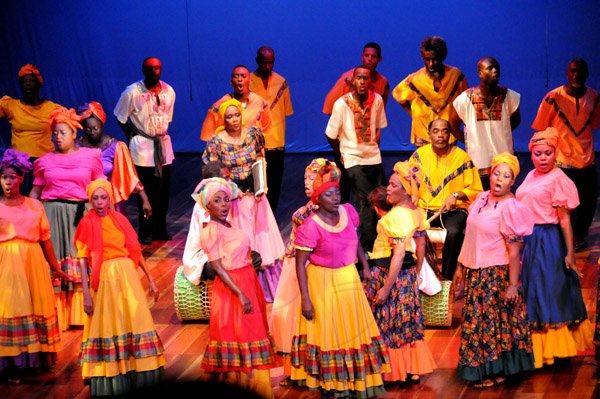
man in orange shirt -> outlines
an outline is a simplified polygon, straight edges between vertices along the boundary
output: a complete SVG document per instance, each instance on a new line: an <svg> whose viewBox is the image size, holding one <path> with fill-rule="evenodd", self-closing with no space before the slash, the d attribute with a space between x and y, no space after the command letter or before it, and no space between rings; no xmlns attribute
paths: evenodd
<svg viewBox="0 0 600 399"><path fill-rule="evenodd" d="M292 115L293 112L288 82L280 75L273 71L275 59L274 49L267 46L263 46L258 49L256 58L257 68L250 76L250 90L265 99L269 105L271 117L271 125L265 137L265 157L267 164L267 198L274 213L277 211L284 169L285 142L286 128L286 117Z"/></svg>
<svg viewBox="0 0 600 399"><path fill-rule="evenodd" d="M557 153L556 163L575 184L579 195L580 205L571 214L575 250L579 251L586 247L585 239L587 235L596 210L597 190L597 173L594 161L594 145L592 132L599 128L600 112L600 98L598 92L585 84L589 74L588 65L586 61L580 58L575 58L569 62L567 69L567 84L554 89L547 94L541 104L532 126L536 131L541 131L551 126L559 131L560 138Z"/></svg>
<svg viewBox="0 0 600 399"><path fill-rule="evenodd" d="M386 105L390 90L387 78L375 70L382 59L381 48L379 44L375 42L370 42L364 45L362 55L362 65L366 66L371 70L371 74L369 90L373 91L381 96L383 100L384 106ZM355 88L351 85L354 79L354 67L341 75L334 86L326 96L323 107L323 114L331 115L335 101L344 95L350 92ZM340 181L341 203L349 202L350 193L351 189L348 180L347 174L342 162L340 154L334 151L335 161L342 173Z"/></svg>

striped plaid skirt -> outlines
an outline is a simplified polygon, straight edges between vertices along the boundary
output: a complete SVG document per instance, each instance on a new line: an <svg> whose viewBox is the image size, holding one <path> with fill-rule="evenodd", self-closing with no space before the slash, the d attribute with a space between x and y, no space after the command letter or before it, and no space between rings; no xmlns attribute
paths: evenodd
<svg viewBox="0 0 600 399"><path fill-rule="evenodd" d="M144 290L134 263L129 258L122 257L103 261L98 290L91 290L94 306L93 313L85 318L80 357L84 382L90 385L91 395L96 396L124 394L137 387L145 386L160 382L164 372L165 361L163 345L156 331Z"/></svg>
<svg viewBox="0 0 600 399"><path fill-rule="evenodd" d="M387 349L378 329L365 294L355 264L339 268L328 268L309 264L307 268L307 277L309 293L314 309L314 318L310 321L302 316L300 303L297 310L298 316L293 339L291 356L292 368L291 378L312 389L320 389L336 396L353 396L360 398L376 396L384 392L383 381L383 373L390 371Z"/></svg>
<svg viewBox="0 0 600 399"><path fill-rule="evenodd" d="M242 306L238 296L217 276L214 282L211 301L211 309L209 329L209 342L203 357L202 365L203 371L220 373L231 372L243 372L249 374L254 370L268 369L276 367L275 346L268 329L265 297L253 266L246 266L241 268L227 271L230 277L252 303L253 308L251 313L242 314Z"/></svg>
<svg viewBox="0 0 600 399"><path fill-rule="evenodd" d="M56 358L56 354L60 349L60 336L54 299L54 295L46 261L39 243L16 239L0 243L0 370L7 366L28 367L35 367L40 366L40 361L47 365L52 365Z"/></svg>

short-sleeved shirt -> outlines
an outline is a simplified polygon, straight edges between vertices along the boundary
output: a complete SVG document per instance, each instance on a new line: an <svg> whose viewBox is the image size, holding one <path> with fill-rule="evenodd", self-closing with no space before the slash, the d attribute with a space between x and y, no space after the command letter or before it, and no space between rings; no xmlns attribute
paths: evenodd
<svg viewBox="0 0 600 399"><path fill-rule="evenodd" d="M480 193L470 208L469 215L467 221L464 240L458 261L468 268L477 269L500 265L504 265L509 263L507 243L515 242L532 233L534 224L534 215L526 206L512 197L499 201L495 201L489 198L489 191Z"/></svg>
<svg viewBox="0 0 600 399"><path fill-rule="evenodd" d="M512 114L518 109L520 101L520 94L508 88L501 88L500 92L494 99L490 107L485 104L478 87L474 87L462 92L453 102L454 109L465 125L465 146L467 152L479 170L490 168L492 158L496 155L503 152L514 153L513 137L510 119ZM489 174L489 170L485 171Z"/></svg>
<svg viewBox="0 0 600 399"><path fill-rule="evenodd" d="M372 104L358 111L358 103L351 92L345 95L336 101L325 132L326 136L332 139L338 139L340 143L340 150L345 169L360 165L373 165L382 163L379 145L380 137L380 129L388 126L382 98L378 93L369 92L369 96L373 96ZM354 110L350 106L356 106L357 112L363 112L365 118L363 126L356 126Z"/></svg>
<svg viewBox="0 0 600 399"><path fill-rule="evenodd" d="M122 93L114 110L114 114L120 123L125 124L129 118L135 127L151 137L160 137L164 158L164 165L172 164L174 157L171 140L169 133L169 125L172 120L176 94L171 86L160 80L161 92L157 96L147 89L143 81L139 81L127 87ZM154 141L136 134L130 141L129 146L132 159L135 165L145 167L154 167Z"/></svg>
<svg viewBox="0 0 600 399"><path fill-rule="evenodd" d="M5 96L0 99L0 118L6 117L11 126L11 148L26 153L32 157L38 158L55 149L51 135L51 128L49 122L51 112L59 108L60 105L48 100L43 101L41 104L35 106L23 104L19 99L14 99L8 96Z"/></svg>
<svg viewBox="0 0 600 399"><path fill-rule="evenodd" d="M554 224L558 223L559 219L557 207L563 207L570 210L575 209L579 204L577 188L570 178L559 168L555 168L547 173L539 173L535 169L529 172L524 180L516 191L516 198L533 212L535 219L535 224Z"/></svg>
<svg viewBox="0 0 600 399"><path fill-rule="evenodd" d="M41 200L70 199L84 201L88 200L86 189L87 185L93 180L100 178L105 178L101 157L101 153L97 149L81 147L77 147L77 151L65 154L51 152L34 161L34 185L44 186L41 193Z"/></svg>
<svg viewBox="0 0 600 399"><path fill-rule="evenodd" d="M279 74L272 72L268 79L268 82L266 90L263 84L262 78L254 72L250 74L250 90L266 100L269 105L271 121L271 124L267 131L263 131L266 149L280 148L285 146L286 130L286 117L292 115L293 111L288 82Z"/></svg>
<svg viewBox="0 0 600 399"><path fill-rule="evenodd" d="M339 208L340 217L337 225L333 226L326 224L315 212L300 225L296 231L296 236L294 241L294 245L296 249L310 252L309 259L310 263L318 266L330 268L340 268L355 263L357 258L358 240L357 230L359 223L359 219L356 210L349 204L342 204Z"/></svg>
<svg viewBox="0 0 600 399"><path fill-rule="evenodd" d="M211 220L202 230L200 234L200 240L201 246L207 255L209 262L221 260L221 266L226 270L235 270L246 266L251 265L250 246L250 240L246 234L241 230L233 226L229 227Z"/></svg>
<svg viewBox="0 0 600 399"><path fill-rule="evenodd" d="M413 240L411 240L415 232L426 230L429 226L424 211L420 209L413 209L397 206L395 206L377 222L377 236L373 245L373 249L369 254L369 259L377 259L386 258L392 256L394 246L399 241L403 241L405 245L405 250L414 253L416 249L413 246Z"/></svg>
<svg viewBox="0 0 600 399"><path fill-rule="evenodd" d="M16 206L10 206L0 203L0 242L5 242L14 239L20 239L33 242L50 240L50 226L43 206L41 202L35 199L27 197L23 197L25 201L21 204Z"/></svg>

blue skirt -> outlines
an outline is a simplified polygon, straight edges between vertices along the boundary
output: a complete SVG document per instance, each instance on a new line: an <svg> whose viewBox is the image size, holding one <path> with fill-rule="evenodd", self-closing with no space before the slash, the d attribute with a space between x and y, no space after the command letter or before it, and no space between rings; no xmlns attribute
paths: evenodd
<svg viewBox="0 0 600 399"><path fill-rule="evenodd" d="M576 325L587 319L587 313L583 299L579 279L575 271L565 267L566 248L559 224L542 224L534 226L533 234L524 238L522 270L522 281L528 316L534 331L545 330L549 328L558 328L564 325Z"/></svg>

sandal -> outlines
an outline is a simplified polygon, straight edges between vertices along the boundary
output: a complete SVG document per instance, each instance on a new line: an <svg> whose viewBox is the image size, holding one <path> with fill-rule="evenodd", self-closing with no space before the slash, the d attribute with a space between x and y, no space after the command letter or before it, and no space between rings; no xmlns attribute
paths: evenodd
<svg viewBox="0 0 600 399"><path fill-rule="evenodd" d="M475 383L472 385L476 388L483 389L491 388L495 386L496 384L494 380L490 379L485 379L479 383Z"/></svg>
<svg viewBox="0 0 600 399"><path fill-rule="evenodd" d="M494 384L495 386L502 385L505 381L506 383L506 378L501 376L498 376L494 378Z"/></svg>
<svg viewBox="0 0 600 399"><path fill-rule="evenodd" d="M287 377L283 379L279 382L279 386L284 387L290 387L296 385L296 384L292 379L291 381L291 377L287 376L289 377Z"/></svg>
<svg viewBox="0 0 600 399"><path fill-rule="evenodd" d="M420 376L418 375L413 374L409 379L409 382L415 384L421 383L420 382Z"/></svg>

